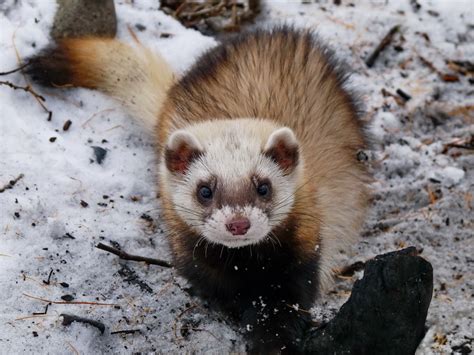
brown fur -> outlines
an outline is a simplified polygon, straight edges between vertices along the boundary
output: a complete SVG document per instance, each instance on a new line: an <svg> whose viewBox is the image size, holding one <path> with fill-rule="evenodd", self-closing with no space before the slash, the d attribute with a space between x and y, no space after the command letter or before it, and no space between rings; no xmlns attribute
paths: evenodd
<svg viewBox="0 0 474 355"><path fill-rule="evenodd" d="M159 145L165 142L170 132L193 123L210 119L250 117L260 117L274 120L278 125L290 127L299 141L301 154L305 163L305 194L297 200L289 219L301 217L315 221L318 214L324 221L328 216L328 222L348 226L341 232L349 231L356 234L362 224L367 204L367 186L368 176L364 167L356 159L357 152L366 147L363 131L352 97L343 89L344 75L334 70L334 59L323 53L324 49L316 43L310 32L300 32L284 29L272 32L260 32L217 48L206 55L170 90L156 131ZM311 227L305 226L297 241L304 255L306 247L311 250L318 244L319 224L315 222ZM171 243L175 251L180 254L180 238L173 238ZM167 220L173 221L179 218L175 213L167 212ZM162 188L160 195L169 200L167 190ZM337 217L345 207L347 212ZM165 211L171 211L171 206L166 206ZM343 236L335 235L329 237L338 238Z"/></svg>
<svg viewBox="0 0 474 355"><path fill-rule="evenodd" d="M179 129L186 130L188 126L211 120L247 118L268 119L277 128L287 126L293 131L299 144L298 149L278 144L267 153L289 174L295 169L303 169L295 195L295 201L288 217L271 232L281 244L278 248L268 243L255 245L255 259L248 248L226 248L214 245L199 246L199 236L177 215L169 188L173 176L165 174L158 183L163 206L163 216L169 229L169 239L177 269L205 295L236 306L231 310L261 328L254 333L254 341L264 345L264 350L286 346L297 346L294 339L302 337L309 316L287 308L286 304L298 304L303 308L310 308L320 285L327 286L336 256L351 243L357 235L365 216L368 197L367 187L368 175L363 165L356 160L357 152L366 147L363 129L352 97L344 88L345 76L334 58L315 38L311 32L283 27L272 31L256 31L210 50L177 82L162 58L152 58L148 51L141 55L120 42L100 39L66 40L32 61L29 72L44 84L70 84L98 89L117 97L126 103L134 113L145 117L144 122L155 125L158 153L172 173L183 171L199 152L185 145L166 150L165 145L172 133ZM263 321L264 310L255 310L253 300L262 295L269 308L280 310ZM246 199L236 195L225 197L237 203ZM268 139L268 124L260 133ZM228 262L239 264L238 273Z"/></svg>
<svg viewBox="0 0 474 355"><path fill-rule="evenodd" d="M166 62L159 56L140 46L134 48L117 40L104 38L68 38L60 40L52 46L45 49L38 55L30 59L26 71L34 80L46 86L61 87L82 87L100 90L114 97L124 104L135 117L147 126L154 126L167 91L176 78Z"/></svg>

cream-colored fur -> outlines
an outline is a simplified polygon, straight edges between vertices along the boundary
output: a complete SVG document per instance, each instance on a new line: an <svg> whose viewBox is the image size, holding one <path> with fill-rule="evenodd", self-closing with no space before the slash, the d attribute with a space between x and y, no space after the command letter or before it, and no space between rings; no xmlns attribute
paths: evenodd
<svg viewBox="0 0 474 355"><path fill-rule="evenodd" d="M207 242L224 245L230 248L237 248L251 245L255 245L264 242L276 243L270 234L272 228L267 216L260 208L248 205L237 209L233 206L228 206L218 209L198 228L200 233ZM247 218L250 222L250 228L244 235L237 238L230 233L225 227L229 220L234 217L236 213Z"/></svg>
<svg viewBox="0 0 474 355"><path fill-rule="evenodd" d="M142 123L146 128L151 129L156 125L160 111L168 90L175 80L175 76L170 67L161 56L138 44L133 47L114 39L87 38L83 39L70 39L64 40L60 43L70 60L73 73L72 84L76 86L81 86L94 88L106 93L123 103L133 117Z"/></svg>
<svg viewBox="0 0 474 355"><path fill-rule="evenodd" d="M321 285L329 287L340 254L355 242L366 214L368 176L363 166L356 161L356 151L365 147L364 138L348 94L344 91L322 52L313 44L309 33L298 36L267 33L259 37L252 38L239 47L227 47L227 61L216 61L216 67L208 68L210 80L205 77L177 82L166 97L175 77L162 59L141 48L137 50L115 41L109 49L98 47L93 51L100 57L107 57L107 65L103 67L106 79L102 86L103 90L120 99L131 109L132 114L147 124L152 124L161 110L156 131L161 154L168 139L176 130L186 130L192 133L212 158L198 163L200 169L192 169L198 174L213 166L230 185L242 163L234 169L226 154L236 139L243 139L242 146L254 147L247 152L247 166L254 166L249 152L255 150L254 160L258 158L257 149L263 149L272 132L285 126L290 128L298 141L302 160L300 178L284 195L288 195L294 187L306 184L308 193L313 193L316 205L314 211L300 201L295 201L298 213L318 213L318 236L305 235L306 245L320 249ZM190 180L178 181L167 172L161 161L161 190L164 198L180 205L188 205L191 192L177 193L187 184L194 189ZM231 131L243 130L248 133L232 139ZM258 117L245 120L241 117ZM282 180L282 188L288 181Z"/></svg>
<svg viewBox="0 0 474 355"><path fill-rule="evenodd" d="M365 148L365 139L351 96L343 89L343 79L336 71L336 65L309 32L280 29L273 32L265 31L249 36L244 40L225 45L201 59L197 66L177 81L167 63L160 57L139 46L134 48L114 40L94 39L66 40L64 46L73 70L73 85L96 88L117 98L127 106L133 115L148 127L155 125L158 153L163 158L166 145L185 140L204 150L206 154L193 163L185 176L179 177L169 172L163 159L160 163L159 189L163 199L165 219L170 226L180 230L170 237L171 248L178 254L185 249L180 233L191 226L194 217L180 207L196 209L191 200L198 179L210 173L218 175L230 188L253 168L271 176L280 200L289 202L280 206L282 219L288 215L298 222L296 239L302 259L308 249L317 249L320 253L321 284L328 286L340 252L354 243L363 222L368 203L367 170L356 159L357 150ZM273 162L261 154L267 144L273 144L271 136L276 130L280 140L282 133L286 142L297 142L299 147L299 161L297 169L285 177ZM179 130L189 132L190 136L182 133L173 134Z"/></svg>
<svg viewBox="0 0 474 355"><path fill-rule="evenodd" d="M161 163L160 178L174 205L179 216L188 223L190 227L203 236L207 242L220 243L229 247L240 247L261 242L265 239L273 243L272 236L268 234L272 229L286 219L293 206L294 194L301 177L303 162L302 160L291 174L284 175L275 163L263 154L265 148L269 149L278 139L282 138L297 145L293 132L287 128L278 128L272 121L253 118L221 120L211 120L188 126L183 130L178 130L172 133L167 143L167 148L174 149L183 142L204 152L202 156L192 163L184 176L173 174ZM196 214L202 214L204 209L193 196L200 181L207 181L213 176L221 183L224 190L231 191L238 188L242 182L251 181L253 174L269 179L273 187L274 201L270 219L259 209L248 206L244 208L239 207L234 210L230 205L217 210L205 221L196 220ZM252 226L245 237L240 237L238 242L225 229L225 220L230 218L232 214L240 214L248 218Z"/></svg>
<svg viewBox="0 0 474 355"><path fill-rule="evenodd" d="M366 147L362 126L350 96L343 86L344 79L335 71L336 65L310 32L277 31L264 31L241 42L225 45L223 49L201 60L199 64L204 67L180 81L171 91L164 108L157 134L163 144L171 131L213 119L239 119L243 117L267 118L277 127L288 127L293 131L300 146L300 156L304 160L303 183L305 192L295 200L295 213L314 216L314 223L320 223L316 231L310 233L311 227L301 239L305 246L318 248L320 254L321 284L327 288L331 283L333 270L338 264L341 251L346 251L356 241L367 210L369 176L364 166L356 160L357 151ZM207 128L210 134L220 135L219 128L209 124Z"/></svg>

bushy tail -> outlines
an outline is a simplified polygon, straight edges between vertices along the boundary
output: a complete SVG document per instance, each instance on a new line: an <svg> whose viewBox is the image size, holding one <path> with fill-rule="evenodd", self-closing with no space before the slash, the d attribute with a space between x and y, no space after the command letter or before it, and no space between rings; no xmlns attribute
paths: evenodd
<svg viewBox="0 0 474 355"><path fill-rule="evenodd" d="M141 46L134 48L114 39L92 38L84 38L82 39L63 39L59 41L52 47L46 49L37 56L30 59L26 71L35 81L45 86L64 87L82 87L96 89L110 95L122 102L134 117L148 127L152 127L156 123L157 117L168 90L174 82L174 75L171 69L164 59Z"/></svg>

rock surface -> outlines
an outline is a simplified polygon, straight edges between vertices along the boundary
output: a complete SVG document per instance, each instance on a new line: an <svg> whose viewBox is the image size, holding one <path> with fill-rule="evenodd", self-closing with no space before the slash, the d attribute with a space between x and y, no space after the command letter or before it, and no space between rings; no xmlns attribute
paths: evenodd
<svg viewBox="0 0 474 355"><path fill-rule="evenodd" d="M355 283L349 300L343 305L334 319L322 327L311 330L305 341L303 349L304 353L336 354L414 354L425 333L425 323L429 305L431 301L433 289L433 269L429 262L418 256L414 247L399 251L377 256L367 263L363 278Z"/></svg>
<svg viewBox="0 0 474 355"><path fill-rule="evenodd" d="M117 30L117 22L114 3L114 0L57 0L59 6L56 13L53 26L51 32L53 38L94 36L107 37L114 37Z"/></svg>

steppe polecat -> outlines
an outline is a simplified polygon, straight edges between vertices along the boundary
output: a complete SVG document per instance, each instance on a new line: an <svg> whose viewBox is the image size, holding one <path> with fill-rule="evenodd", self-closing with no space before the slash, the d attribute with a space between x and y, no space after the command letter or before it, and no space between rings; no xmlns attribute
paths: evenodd
<svg viewBox="0 0 474 355"><path fill-rule="evenodd" d="M254 350L297 350L309 317L303 310L310 308L319 289L329 282L336 255L354 241L364 220L368 198L366 169L357 159L357 152L365 147L365 138L354 100L344 86L346 76L333 56L310 31L282 27L271 30L261 30L242 35L207 52L182 77L177 77L163 59L140 46L134 49L115 40L94 38L62 40L30 61L28 71L38 82L51 86L73 85L101 90L121 100L157 136L157 152L160 157L158 185L175 266L199 294L239 318L249 331Z"/></svg>

